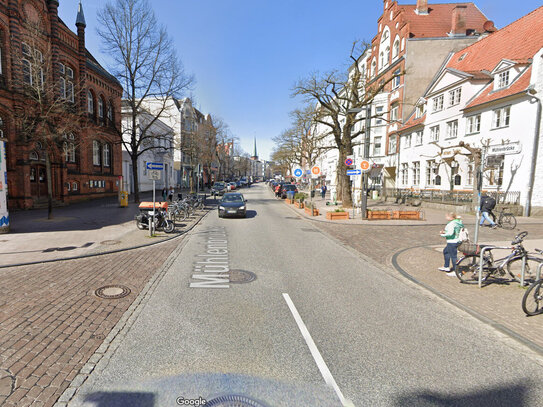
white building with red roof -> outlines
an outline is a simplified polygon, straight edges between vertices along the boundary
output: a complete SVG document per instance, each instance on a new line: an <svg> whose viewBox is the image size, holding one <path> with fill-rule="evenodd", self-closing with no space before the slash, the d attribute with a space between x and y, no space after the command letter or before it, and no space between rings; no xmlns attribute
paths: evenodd
<svg viewBox="0 0 543 407"><path fill-rule="evenodd" d="M512 24L449 56L405 123L397 132L400 137L398 187L426 191L451 191L460 193L472 191L474 187L474 159L470 151L458 146L464 143L476 148L492 146L488 151L491 156L485 168L483 179L483 190L500 196L503 201L523 206L525 214L543 212L543 147L541 143L541 95L543 91L543 6Z"/></svg>

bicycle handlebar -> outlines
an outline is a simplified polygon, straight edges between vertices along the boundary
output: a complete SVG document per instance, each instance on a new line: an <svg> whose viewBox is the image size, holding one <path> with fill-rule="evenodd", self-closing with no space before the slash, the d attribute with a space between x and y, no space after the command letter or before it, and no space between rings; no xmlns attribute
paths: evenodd
<svg viewBox="0 0 543 407"><path fill-rule="evenodd" d="M528 232L526 231L522 231L524 232L519 233L514 239L511 243L513 245L517 245L521 243L528 234Z"/></svg>

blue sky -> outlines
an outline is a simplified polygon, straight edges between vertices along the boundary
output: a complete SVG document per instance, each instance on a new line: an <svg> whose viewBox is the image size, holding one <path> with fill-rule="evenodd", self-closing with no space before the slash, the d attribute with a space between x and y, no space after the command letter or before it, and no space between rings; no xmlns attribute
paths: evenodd
<svg viewBox="0 0 543 407"><path fill-rule="evenodd" d="M242 149L252 152L253 136L257 138L259 157L268 159L273 147L272 138L290 125L288 113L300 105L302 101L289 97L294 82L313 72L347 67L350 48L354 40L370 40L377 33L377 21L383 10L383 0L150 0L160 22L165 25L173 38L186 71L195 75L196 83L192 93L198 107L203 113L221 116L241 141ZM540 6L542 0L475 0L474 2L486 16L501 28ZM107 67L107 56L102 54L96 30L96 13L108 0L82 0L87 24L87 48ZM59 15L74 31L78 0L60 0ZM399 0L399 4L415 4L416 0ZM429 0L429 4L448 2L445 0Z"/></svg>

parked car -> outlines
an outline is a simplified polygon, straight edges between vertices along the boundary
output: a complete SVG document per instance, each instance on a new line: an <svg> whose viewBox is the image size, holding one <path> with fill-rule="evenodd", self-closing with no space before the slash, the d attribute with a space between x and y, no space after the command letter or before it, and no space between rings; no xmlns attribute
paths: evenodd
<svg viewBox="0 0 543 407"><path fill-rule="evenodd" d="M211 189L211 194L212 196L219 195L223 195L226 191L226 184L223 182L215 182Z"/></svg>
<svg viewBox="0 0 543 407"><path fill-rule="evenodd" d="M281 188L281 198L283 198L283 199L287 197L287 193L288 191L292 191L295 193L299 192L298 191L298 188L293 184L283 184Z"/></svg>
<svg viewBox="0 0 543 407"><path fill-rule="evenodd" d="M230 187L230 191L232 191L236 190L237 186L236 182L231 182L228 184Z"/></svg>
<svg viewBox="0 0 543 407"><path fill-rule="evenodd" d="M218 213L219 218L229 216L242 217L246 217L246 203L247 201L241 193L226 193L219 202Z"/></svg>

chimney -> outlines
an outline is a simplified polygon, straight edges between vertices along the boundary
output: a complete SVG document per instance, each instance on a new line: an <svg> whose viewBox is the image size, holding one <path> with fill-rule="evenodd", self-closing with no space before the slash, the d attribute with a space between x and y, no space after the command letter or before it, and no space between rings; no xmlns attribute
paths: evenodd
<svg viewBox="0 0 543 407"><path fill-rule="evenodd" d="M415 12L419 15L428 15L428 0L417 0L417 6Z"/></svg>
<svg viewBox="0 0 543 407"><path fill-rule="evenodd" d="M467 6L465 5L458 5L453 9L452 18L452 26L450 35L455 36L466 35L466 30L467 30L466 26Z"/></svg>

